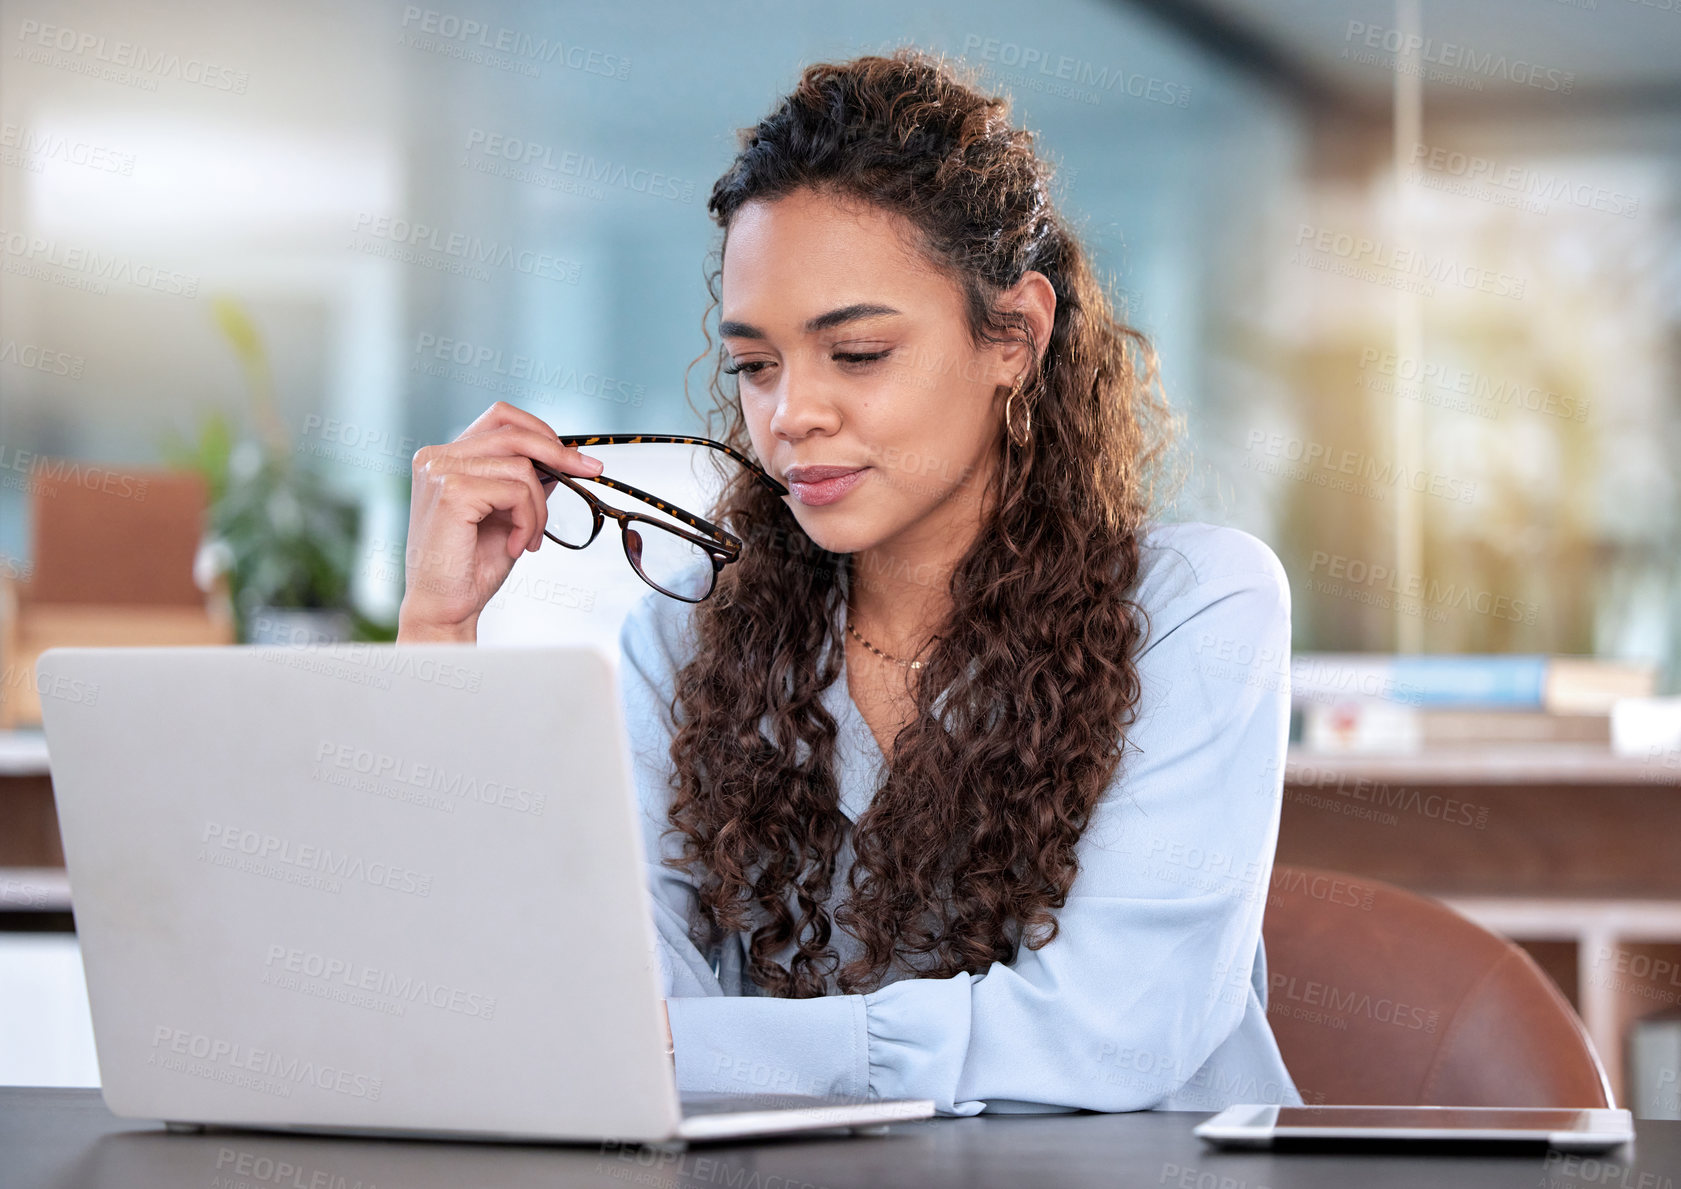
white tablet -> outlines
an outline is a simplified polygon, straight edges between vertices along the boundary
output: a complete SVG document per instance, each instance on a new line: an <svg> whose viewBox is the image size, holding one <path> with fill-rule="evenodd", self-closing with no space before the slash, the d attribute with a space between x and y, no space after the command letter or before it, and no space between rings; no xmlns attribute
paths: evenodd
<svg viewBox="0 0 1681 1189"><path fill-rule="evenodd" d="M1419 1141L1544 1143L1555 1148L1570 1150L1603 1150L1634 1139L1632 1118L1629 1110L1423 1106L1323 1106L1233 1105L1193 1129L1195 1135L1222 1146L1269 1147L1276 1141L1337 1142L1398 1142Z"/></svg>

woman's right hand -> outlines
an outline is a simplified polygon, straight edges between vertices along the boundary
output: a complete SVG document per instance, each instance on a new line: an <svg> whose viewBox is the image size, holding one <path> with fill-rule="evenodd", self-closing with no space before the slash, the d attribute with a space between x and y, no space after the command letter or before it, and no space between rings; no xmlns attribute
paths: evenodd
<svg viewBox="0 0 1681 1189"><path fill-rule="evenodd" d="M405 592L399 613L398 642L475 641L479 614L505 580L519 554L539 548L547 518L545 478L531 465L534 458L560 473L593 477L602 471L602 462L561 444L555 432L540 418L499 400L450 443L423 447L414 455L412 496L405 562Z"/></svg>

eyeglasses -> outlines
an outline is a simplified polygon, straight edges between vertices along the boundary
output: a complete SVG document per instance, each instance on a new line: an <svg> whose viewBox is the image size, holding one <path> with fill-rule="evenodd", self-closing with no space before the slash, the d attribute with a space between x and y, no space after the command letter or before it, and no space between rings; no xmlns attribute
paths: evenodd
<svg viewBox="0 0 1681 1189"><path fill-rule="evenodd" d="M533 459L546 487L553 481L547 497L548 521L543 535L570 549L584 549L598 537L606 517L618 521L626 557L639 577L660 593L689 603L700 603L713 593L721 568L738 559L743 543L738 537L698 516L666 502L630 484L601 475L589 477L562 474ZM765 486L779 496L789 495L788 489L747 456L729 445L705 438L669 435L610 434L559 436L560 444L575 447L644 443L700 445L722 451L751 472ZM596 483L625 494L690 527L685 529L646 513L613 507L585 489L579 482ZM697 595L692 578L703 562L711 565L704 572L704 587Z"/></svg>

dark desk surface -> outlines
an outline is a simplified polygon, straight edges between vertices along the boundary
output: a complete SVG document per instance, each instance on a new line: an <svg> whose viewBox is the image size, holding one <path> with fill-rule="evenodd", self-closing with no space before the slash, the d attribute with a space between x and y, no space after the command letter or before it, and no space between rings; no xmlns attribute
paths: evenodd
<svg viewBox="0 0 1681 1189"><path fill-rule="evenodd" d="M1343 1189L1465 1185L1485 1189L1674 1189L1681 1176L1681 1122L1641 1121L1633 1148L1586 1158L1538 1151L1492 1155L1224 1152L1207 1147L1189 1133L1204 1114L1155 1112L1116 1115L998 1116L897 1125L885 1136L692 1147L686 1152L299 1137L234 1131L177 1135L110 1116L96 1090L0 1088L0 1184L9 1189L493 1189L504 1186L556 1189L576 1185L738 1189L841 1189L852 1186L997 1187L1155 1186L1159 1189L1286 1189L1295 1185Z"/></svg>

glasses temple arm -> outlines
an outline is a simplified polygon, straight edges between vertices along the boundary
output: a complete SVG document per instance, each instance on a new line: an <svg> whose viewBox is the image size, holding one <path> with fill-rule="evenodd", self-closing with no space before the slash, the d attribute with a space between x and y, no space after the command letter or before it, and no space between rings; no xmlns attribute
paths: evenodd
<svg viewBox="0 0 1681 1189"><path fill-rule="evenodd" d="M725 453L748 470L764 485L778 496L788 496L788 489L751 458L728 444L701 437L649 434L608 434L604 435L559 435L560 444L576 447L583 446L648 443L704 445Z"/></svg>

